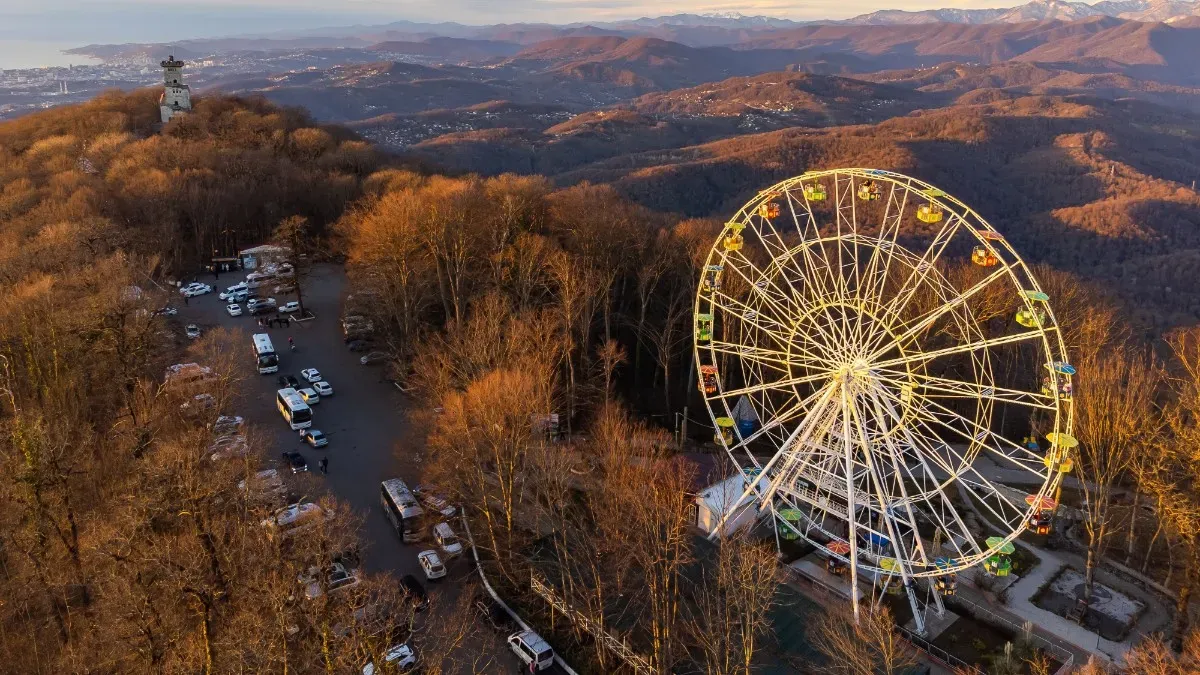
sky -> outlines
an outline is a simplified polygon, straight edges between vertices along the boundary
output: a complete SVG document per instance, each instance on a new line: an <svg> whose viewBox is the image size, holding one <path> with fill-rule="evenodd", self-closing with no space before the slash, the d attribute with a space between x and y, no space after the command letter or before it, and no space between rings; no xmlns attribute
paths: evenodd
<svg viewBox="0 0 1200 675"><path fill-rule="evenodd" d="M615 20L682 13L729 12L803 20L838 19L885 8L917 10L941 7L976 8L1018 5L1025 0L808 0L802 3L779 0L583 0L343 0L260 0L250 3L227 0L181 0L156 2L137 0L0 0L0 38L79 43L154 42L333 26L386 23L395 20L448 21L471 24L530 22L560 23Z"/></svg>

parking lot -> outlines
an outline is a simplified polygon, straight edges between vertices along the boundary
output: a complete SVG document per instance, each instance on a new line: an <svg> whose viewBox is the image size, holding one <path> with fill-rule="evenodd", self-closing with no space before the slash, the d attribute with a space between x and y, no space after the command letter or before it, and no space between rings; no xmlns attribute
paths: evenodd
<svg viewBox="0 0 1200 675"><path fill-rule="evenodd" d="M244 275L228 273L215 280L210 276L201 280L215 287L213 293L192 297L186 304L178 297L170 303L178 309L179 330L194 322L205 332L220 325L245 331L244 366L249 373L238 409L224 412L242 416L270 441L264 455L269 464L287 475L279 454L292 449L306 457L310 472L319 475L318 459L328 457L328 475L322 477L331 492L364 518L364 570L416 576L444 605L454 600L467 579L476 578L467 553L446 561L449 574L441 583L427 583L417 560L417 552L434 547L432 543L403 544L378 504L381 481L399 476L412 486L419 482L421 432L409 426L405 410L411 403L391 384L383 380L384 370L380 365L363 366L359 360L362 354L349 351L343 343L340 322L342 301L346 293L344 272L339 266L316 266L305 286L305 307L317 318L302 322L292 321L288 328L261 328L248 312L231 318L218 296L220 290L241 280ZM317 368L335 393L313 405L313 426L328 435L328 447L312 449L285 422L276 408L277 376L292 375L303 382L300 372L307 368ZM250 334L268 332L280 358L279 373L259 376L253 363ZM507 650L495 655L498 672L509 672L519 664ZM293 337L298 351L289 352L288 337ZM295 297L276 297L280 305Z"/></svg>

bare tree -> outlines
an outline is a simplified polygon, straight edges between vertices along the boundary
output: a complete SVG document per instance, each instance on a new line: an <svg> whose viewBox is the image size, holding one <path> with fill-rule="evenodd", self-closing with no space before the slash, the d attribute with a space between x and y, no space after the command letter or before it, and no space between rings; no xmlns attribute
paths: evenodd
<svg viewBox="0 0 1200 675"><path fill-rule="evenodd" d="M858 623L845 609L828 609L820 620L813 635L814 646L827 658L820 671L834 675L898 675L918 663L916 650L898 634L893 618L885 606L870 611L860 612Z"/></svg>
<svg viewBox="0 0 1200 675"><path fill-rule="evenodd" d="M1112 523L1111 506L1114 489L1129 470L1131 462L1155 416L1154 402L1158 384L1157 369L1147 358L1124 346L1118 346L1081 361L1081 376L1075 390L1075 429L1080 439L1077 473L1086 499L1084 525L1089 537L1083 599L1090 600L1094 582L1095 567L1099 564Z"/></svg>

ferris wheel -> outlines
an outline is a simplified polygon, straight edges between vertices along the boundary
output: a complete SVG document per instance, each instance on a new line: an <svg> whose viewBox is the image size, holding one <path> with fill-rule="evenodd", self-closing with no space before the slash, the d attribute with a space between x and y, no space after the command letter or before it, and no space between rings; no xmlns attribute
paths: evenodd
<svg viewBox="0 0 1200 675"><path fill-rule="evenodd" d="M879 593L907 592L919 630L924 630L917 596L942 611L941 595L952 593L956 573L982 563L991 574L1007 574L1013 540L1027 528L1045 534L1061 477L1071 465L1072 381L1074 374L1048 297L1007 239L964 203L925 182L896 173L865 168L808 172L770 187L743 206L713 243L701 276L695 304L695 355L700 387L721 444L745 477L743 494L724 517L752 501L769 516L777 541L803 540L827 560L828 571L849 574L851 589L871 580Z"/></svg>

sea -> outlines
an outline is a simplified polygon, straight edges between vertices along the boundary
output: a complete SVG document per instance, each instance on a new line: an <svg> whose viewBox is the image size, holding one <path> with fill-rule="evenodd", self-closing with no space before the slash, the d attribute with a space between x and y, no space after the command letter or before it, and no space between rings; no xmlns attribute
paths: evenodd
<svg viewBox="0 0 1200 675"><path fill-rule="evenodd" d="M100 60L77 54L65 54L64 51L82 45L78 43L11 39L0 39L0 70L51 67L65 67L69 65L92 65L99 64Z"/></svg>

